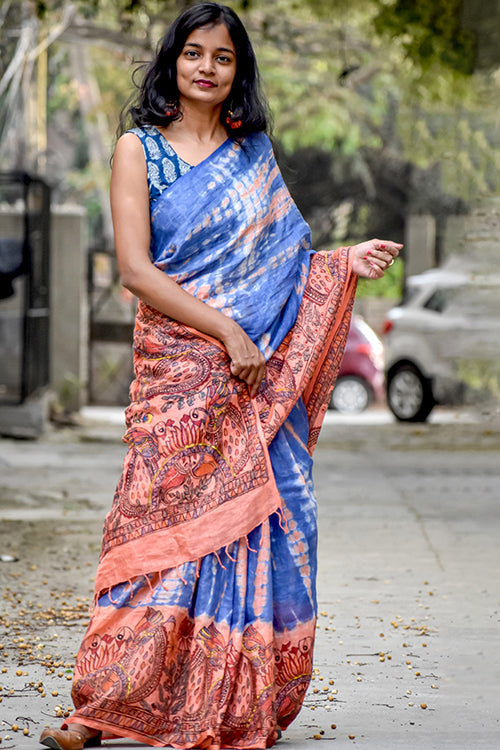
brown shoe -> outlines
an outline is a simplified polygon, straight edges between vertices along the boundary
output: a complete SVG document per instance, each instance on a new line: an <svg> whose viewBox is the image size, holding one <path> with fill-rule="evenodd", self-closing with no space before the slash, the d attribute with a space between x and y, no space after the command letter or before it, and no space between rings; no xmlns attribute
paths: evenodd
<svg viewBox="0 0 500 750"><path fill-rule="evenodd" d="M95 747L101 745L101 733L99 732L90 736L79 731L69 729L51 728L45 728L40 737L40 743L53 750L82 750L87 747Z"/></svg>

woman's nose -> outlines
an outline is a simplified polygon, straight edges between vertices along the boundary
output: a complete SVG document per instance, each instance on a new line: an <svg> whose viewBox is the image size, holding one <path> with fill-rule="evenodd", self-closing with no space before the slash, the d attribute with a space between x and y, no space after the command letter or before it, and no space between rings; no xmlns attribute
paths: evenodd
<svg viewBox="0 0 500 750"><path fill-rule="evenodd" d="M199 68L200 66L200 72L210 73L214 73L214 63L212 57L209 55L205 55L201 58Z"/></svg>

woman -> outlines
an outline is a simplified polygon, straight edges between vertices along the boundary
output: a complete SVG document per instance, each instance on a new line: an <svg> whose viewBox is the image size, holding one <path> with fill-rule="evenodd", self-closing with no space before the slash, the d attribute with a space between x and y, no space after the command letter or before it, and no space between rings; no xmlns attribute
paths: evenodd
<svg viewBox="0 0 500 750"><path fill-rule="evenodd" d="M310 680L315 627L316 507L311 476L311 457L345 343L357 274L380 279L402 246L375 240L327 254L312 253L308 229L284 186L266 134L267 120L254 55L244 27L231 9L214 3L201 3L185 11L169 29L142 85L137 105L130 110L136 127L118 139L113 162L111 201L121 282L139 298L134 344L136 374L126 415L128 452L111 511L106 518L93 617L77 658L73 688L76 711L61 729L46 729L40 739L47 747L76 750L99 742L100 736L129 737L154 746L260 748L270 747L298 713Z"/></svg>

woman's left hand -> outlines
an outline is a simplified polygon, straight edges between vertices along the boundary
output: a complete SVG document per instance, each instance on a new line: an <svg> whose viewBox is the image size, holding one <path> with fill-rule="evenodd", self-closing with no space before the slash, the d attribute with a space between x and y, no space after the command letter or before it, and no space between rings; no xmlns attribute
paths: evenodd
<svg viewBox="0 0 500 750"><path fill-rule="evenodd" d="M373 279L379 279L383 277L385 272L393 263L403 245L395 242L384 240L373 239L351 247L351 251L354 255L353 259L352 268L353 272L362 277Z"/></svg>

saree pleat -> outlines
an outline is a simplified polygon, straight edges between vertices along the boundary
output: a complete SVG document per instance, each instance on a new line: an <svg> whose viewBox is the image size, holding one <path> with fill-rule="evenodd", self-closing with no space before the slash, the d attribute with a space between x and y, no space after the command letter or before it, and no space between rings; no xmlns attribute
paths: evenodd
<svg viewBox="0 0 500 750"><path fill-rule="evenodd" d="M223 309L229 298L238 307L234 276L224 288L223 278L203 275L207 260L188 248L193 237L233 273L238 242L226 258L227 235L219 244L218 216L222 205L242 224L236 234L244 237L243 271L269 265L269 258L296 258L295 270L275 268L281 290L269 298L270 316L264 308L261 288L253 300L245 294L237 317L252 316L253 337L267 354L266 377L255 399L250 398L247 385L231 375L229 357L220 342L180 324L139 302L134 338L135 378L126 415L128 449L111 511L106 518L91 621L77 658L72 693L76 711L68 720L99 729L105 737L128 737L155 746L218 748L266 748L299 712L311 677L316 613L316 577L317 513L312 476L312 454L345 344L355 286L347 247L330 254L312 254L303 235L303 225L281 182L267 141L258 136L243 150L228 145L196 175L189 171L181 180L200 192L208 180L208 193L200 197L197 224L188 236L185 256L181 238L187 227L167 227L169 217L161 209L176 205L182 218L174 190L152 213L164 245L155 254L160 265L168 257L186 273L192 255L193 276L178 280L198 296ZM274 192L266 207L252 195L252 174L256 187L272 180ZM244 227L251 223L250 203L256 211L259 236L248 250ZM215 225L213 247L203 231ZM222 194L213 191L212 185L223 185ZM280 255L285 236L291 242Z"/></svg>

